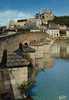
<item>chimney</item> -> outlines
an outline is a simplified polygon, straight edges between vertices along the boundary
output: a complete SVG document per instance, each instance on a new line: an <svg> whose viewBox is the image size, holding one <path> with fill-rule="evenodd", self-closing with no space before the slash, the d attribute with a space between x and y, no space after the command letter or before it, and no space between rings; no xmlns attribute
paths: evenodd
<svg viewBox="0 0 69 100"><path fill-rule="evenodd" d="M22 51L23 50L22 45L23 47L22 43L19 43L19 49Z"/></svg>
<svg viewBox="0 0 69 100"><path fill-rule="evenodd" d="M5 67L7 63L7 51L6 48L3 52L1 63L1 66Z"/></svg>

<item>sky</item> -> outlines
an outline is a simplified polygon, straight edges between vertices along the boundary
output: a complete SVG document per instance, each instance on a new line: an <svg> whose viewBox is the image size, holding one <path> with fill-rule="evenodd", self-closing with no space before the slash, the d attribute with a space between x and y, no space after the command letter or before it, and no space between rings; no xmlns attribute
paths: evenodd
<svg viewBox="0 0 69 100"><path fill-rule="evenodd" d="M23 18L21 19L25 18L29 18L33 16L38 12L41 10L39 9L47 8L52 10L54 14L54 15L59 16L69 15L69 0L0 0L0 25L4 25L8 23L10 21L8 20L13 20Z"/></svg>

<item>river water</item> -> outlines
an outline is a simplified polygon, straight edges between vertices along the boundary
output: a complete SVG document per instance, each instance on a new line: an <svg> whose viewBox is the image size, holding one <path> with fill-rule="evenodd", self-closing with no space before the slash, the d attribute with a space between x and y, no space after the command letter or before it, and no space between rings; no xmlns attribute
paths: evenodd
<svg viewBox="0 0 69 100"><path fill-rule="evenodd" d="M36 83L34 88L32 89L33 97L32 95L33 99L34 100L69 100L69 43L62 42L60 43L56 43L51 47L50 51L50 55L48 61L50 58L53 59L53 64L52 64L49 66L45 65L45 68L43 65L43 60L40 60L40 65L44 67L42 68L45 70L40 70L35 78L36 79ZM44 54L43 58L44 56L44 61L45 61L47 57L46 58ZM50 63L49 61L48 63Z"/></svg>

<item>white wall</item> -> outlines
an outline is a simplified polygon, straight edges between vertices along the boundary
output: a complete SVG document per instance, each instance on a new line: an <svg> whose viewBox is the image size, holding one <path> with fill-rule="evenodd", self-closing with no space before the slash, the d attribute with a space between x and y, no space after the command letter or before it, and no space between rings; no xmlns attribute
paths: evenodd
<svg viewBox="0 0 69 100"><path fill-rule="evenodd" d="M46 31L50 36L55 37L57 37L57 33L59 37L60 35L59 30L57 29L49 29Z"/></svg>
<svg viewBox="0 0 69 100"><path fill-rule="evenodd" d="M40 19L36 19L36 27L39 27L40 28L41 23L42 23Z"/></svg>

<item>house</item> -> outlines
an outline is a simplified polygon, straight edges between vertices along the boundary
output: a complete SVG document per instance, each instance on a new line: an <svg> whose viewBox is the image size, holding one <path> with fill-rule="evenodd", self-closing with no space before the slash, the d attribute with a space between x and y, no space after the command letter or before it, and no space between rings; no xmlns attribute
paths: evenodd
<svg viewBox="0 0 69 100"><path fill-rule="evenodd" d="M10 20L7 26L7 31L16 31L15 27L16 27L15 23L17 22L14 20Z"/></svg>
<svg viewBox="0 0 69 100"><path fill-rule="evenodd" d="M22 27L27 23L27 19L20 19L16 21L16 26L18 26Z"/></svg>
<svg viewBox="0 0 69 100"><path fill-rule="evenodd" d="M38 29L39 29L41 24L41 19L34 17L29 19L30 23L33 27L32 29L35 29L33 28Z"/></svg>
<svg viewBox="0 0 69 100"><path fill-rule="evenodd" d="M7 27L5 26L0 26L0 34L6 32Z"/></svg>
<svg viewBox="0 0 69 100"><path fill-rule="evenodd" d="M18 85L19 87L22 83L23 82L29 80L31 76L30 74L32 74L29 72L33 72L29 70L32 70L32 66L30 62L31 61L29 61L24 57L21 55L20 55L17 53L16 52L8 53L7 50L4 50L3 55L4 56L0 57L0 98L3 98L5 100L6 97L7 99L8 100L8 97L11 98L9 100L13 100L14 98L17 99L21 96L20 92L18 88Z"/></svg>
<svg viewBox="0 0 69 100"><path fill-rule="evenodd" d="M54 38L55 37L59 37L60 35L60 30L55 28L50 28L45 31L49 34L49 36Z"/></svg>
<svg viewBox="0 0 69 100"><path fill-rule="evenodd" d="M67 26L65 25L59 25L59 29L62 30L66 30L67 28Z"/></svg>

